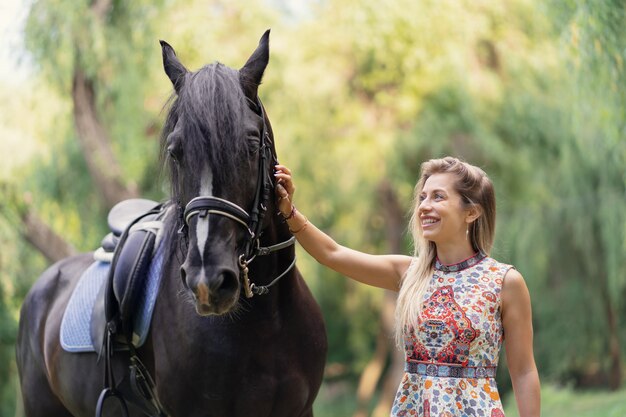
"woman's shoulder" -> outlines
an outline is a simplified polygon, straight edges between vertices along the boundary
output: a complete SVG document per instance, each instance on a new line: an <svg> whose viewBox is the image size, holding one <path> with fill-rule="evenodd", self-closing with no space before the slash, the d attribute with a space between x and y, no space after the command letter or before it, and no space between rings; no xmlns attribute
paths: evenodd
<svg viewBox="0 0 626 417"><path fill-rule="evenodd" d="M490 271L495 273L499 273L503 277L511 271L517 271L514 265L505 263L497 260L489 256L487 256L485 260L485 267Z"/></svg>
<svg viewBox="0 0 626 417"><path fill-rule="evenodd" d="M526 287L525 283L524 278L514 265L501 262L493 258L488 257L487 259L490 264L489 269L492 271L497 273L501 278L503 282L503 288L513 288Z"/></svg>

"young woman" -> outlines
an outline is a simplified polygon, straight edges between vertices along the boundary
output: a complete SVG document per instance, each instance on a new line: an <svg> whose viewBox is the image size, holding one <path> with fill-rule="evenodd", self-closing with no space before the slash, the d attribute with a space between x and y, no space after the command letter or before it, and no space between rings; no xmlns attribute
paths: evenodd
<svg viewBox="0 0 626 417"><path fill-rule="evenodd" d="M278 207L290 229L304 249L323 265L362 283L399 292L396 314L396 338L406 351L405 374L397 392L390 416L474 416L499 417L504 415L495 380L495 376L500 348L504 340L507 356L507 362L518 406L520 417L538 417L540 413L540 385L532 348L533 338L530 296L522 276L512 266L501 263L489 257L495 230L495 196L492 183L481 169L451 157L423 162L420 178L416 186L410 229L415 243L414 257L399 255L370 255L340 245L313 225L293 205L294 186L291 171L283 165L276 165Z"/></svg>

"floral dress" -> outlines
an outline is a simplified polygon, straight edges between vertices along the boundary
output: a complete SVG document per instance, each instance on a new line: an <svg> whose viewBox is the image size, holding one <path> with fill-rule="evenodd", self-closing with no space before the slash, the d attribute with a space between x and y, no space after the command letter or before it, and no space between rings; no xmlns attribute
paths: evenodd
<svg viewBox="0 0 626 417"><path fill-rule="evenodd" d="M431 281L425 294L421 320L417 329L409 328L405 332L406 367L390 413L392 417L414 416L427 417L464 417L468 416L491 417L503 417L504 415L495 379L499 353L503 339L503 331L501 319L501 290L504 276L511 267L479 253L462 263L449 266L443 265L437 261Z"/></svg>

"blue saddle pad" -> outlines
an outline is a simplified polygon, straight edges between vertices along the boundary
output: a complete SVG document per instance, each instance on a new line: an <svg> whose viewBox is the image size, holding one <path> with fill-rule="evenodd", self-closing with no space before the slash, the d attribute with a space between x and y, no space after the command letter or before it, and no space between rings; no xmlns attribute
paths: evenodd
<svg viewBox="0 0 626 417"><path fill-rule="evenodd" d="M106 283L111 264L107 262L95 261L81 276L68 304L62 320L60 331L60 339L63 349L69 352L95 352L90 333L91 317L96 300L101 288ZM143 345L149 331L152 315L160 283L163 258L163 244L160 244L151 263L148 276L144 281L138 299L137 308L133 316L133 344L137 347Z"/></svg>

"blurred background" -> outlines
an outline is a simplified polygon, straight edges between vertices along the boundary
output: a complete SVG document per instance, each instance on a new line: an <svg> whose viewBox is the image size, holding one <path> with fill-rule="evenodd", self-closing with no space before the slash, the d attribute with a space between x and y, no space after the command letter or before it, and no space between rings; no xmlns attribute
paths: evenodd
<svg viewBox="0 0 626 417"><path fill-rule="evenodd" d="M412 253L406 228L412 192L422 160L447 155L457 156L483 168L495 182L498 205L497 241L492 256L516 266L526 278L533 302L536 358L542 382L544 416L626 416L626 67L626 5L618 0L457 0L260 0L2 0L0 7L0 379L0 416L21 416L14 350L20 303L33 282L48 265L70 253L94 250L105 233L107 209L123 197L142 196L160 200L167 198L157 159L158 139L171 86L162 69L158 39L169 41L190 70L216 60L236 68L241 67L266 29L271 28L271 58L260 92L275 131L279 159L295 171L297 205L313 222L343 244L371 253ZM316 416L387 416L402 362L390 335L395 295L354 283L318 265L302 252L298 264L324 311L330 344L325 379L315 407ZM503 359L497 377L508 417L518 415Z"/></svg>

